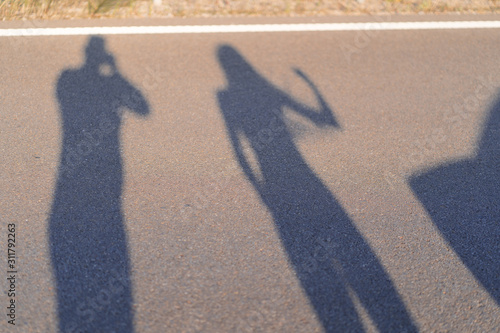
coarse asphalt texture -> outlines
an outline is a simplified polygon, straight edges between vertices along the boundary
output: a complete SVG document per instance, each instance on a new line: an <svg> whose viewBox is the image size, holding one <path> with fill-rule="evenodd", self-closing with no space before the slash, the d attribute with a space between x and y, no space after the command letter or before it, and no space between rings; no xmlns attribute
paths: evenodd
<svg viewBox="0 0 500 333"><path fill-rule="evenodd" d="M500 29L247 33L16 37L0 37L0 225L5 256L0 278L7 282L7 225L16 224L15 326L8 323L9 283L3 283L1 332L498 332L500 319ZM255 18L0 22L0 28L264 23L365 22L388 19L372 17L341 17L333 18ZM500 20L500 15L442 16L391 17L391 21Z"/></svg>

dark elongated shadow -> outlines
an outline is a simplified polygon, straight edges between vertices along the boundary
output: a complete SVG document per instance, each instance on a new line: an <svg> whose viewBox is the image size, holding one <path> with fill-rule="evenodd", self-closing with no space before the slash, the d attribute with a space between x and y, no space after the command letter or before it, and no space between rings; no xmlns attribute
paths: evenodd
<svg viewBox="0 0 500 333"><path fill-rule="evenodd" d="M57 181L49 224L50 250L57 291L57 304L59 320L59 331L64 332L133 332L132 289L130 281L130 267L121 201L123 177L123 172L120 148L120 128L125 108L143 116L149 113L149 106L141 93L120 74L115 64L113 56L106 51L104 40L99 37L91 37L85 50L86 62L78 69L65 70L60 76L57 85L57 96L61 112L62 132L62 149Z"/></svg>
<svg viewBox="0 0 500 333"><path fill-rule="evenodd" d="M500 97L490 112L482 134L477 153L474 158L453 162L413 176L410 180L411 187L428 212L433 221L442 234L467 267L490 294L495 301L500 305Z"/></svg>
<svg viewBox="0 0 500 333"><path fill-rule="evenodd" d="M300 281L310 300L326 332L364 331L355 303L359 301L380 331L385 332L417 331L388 275L373 252L329 190L309 167L294 143L291 131L287 126L284 113L286 107L309 119L317 125L339 127L330 109L315 86L303 72L295 70L299 77L305 81L317 96L319 106L318 110L305 106L275 87L255 71L252 67L233 47L225 45L218 48L218 58L227 78L228 87L218 93L218 99L235 155L241 167L272 215L284 247ZM256 163L251 162L249 155L255 156Z"/></svg>

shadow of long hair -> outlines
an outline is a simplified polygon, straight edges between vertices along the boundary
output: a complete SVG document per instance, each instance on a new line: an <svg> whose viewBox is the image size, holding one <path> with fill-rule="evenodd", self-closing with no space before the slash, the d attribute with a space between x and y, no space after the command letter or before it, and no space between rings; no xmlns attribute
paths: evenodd
<svg viewBox="0 0 500 333"><path fill-rule="evenodd" d="M132 289L130 279L130 266L121 200L123 179L123 170L120 149L120 128L124 110L128 109L145 116L149 111L148 104L138 90L125 80L116 67L113 56L106 51L104 40L100 37L90 37L85 50L85 62L81 68L61 72L57 85L57 98L59 102L62 128L62 148L55 191L49 223L49 236L52 265L56 284L59 332L133 332Z"/></svg>
<svg viewBox="0 0 500 333"><path fill-rule="evenodd" d="M227 79L227 87L218 93L218 101L237 160L249 180L272 215L283 245L300 281L326 332L364 331L357 307L358 302L364 307L379 330L385 332L417 331L388 275L373 252L335 198L308 165L295 145L292 133L287 125L284 108L293 110L318 126L340 127L332 112L314 84L302 71L295 69L296 73L310 88L316 96L319 108L311 108L297 101L274 86L254 70L250 64L232 46L224 45L218 48L218 59ZM257 163L251 162L252 155Z"/></svg>

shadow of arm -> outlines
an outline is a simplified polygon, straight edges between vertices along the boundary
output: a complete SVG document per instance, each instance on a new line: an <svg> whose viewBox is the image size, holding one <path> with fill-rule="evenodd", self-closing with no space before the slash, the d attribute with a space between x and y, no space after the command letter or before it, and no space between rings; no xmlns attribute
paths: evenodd
<svg viewBox="0 0 500 333"><path fill-rule="evenodd" d="M133 86L120 76L120 83L119 85L121 93L121 99L122 105L135 113L139 115L144 116L148 115L150 111L149 105L147 101L139 90Z"/></svg>
<svg viewBox="0 0 500 333"><path fill-rule="evenodd" d="M311 89L315 95L319 105L320 106L319 111L304 105L301 103L294 100L289 96L286 96L286 105L297 111L298 113L314 122L318 126L327 126L340 127L335 118L332 111L326 102L323 98L319 91L312 81L299 69L295 68L294 70L296 74L302 78L308 85Z"/></svg>
<svg viewBox="0 0 500 333"><path fill-rule="evenodd" d="M239 119L230 112L234 109L229 105L231 104L225 102L224 92L219 92L218 95L219 106L223 113L226 126L231 143L238 162L247 177L252 183L256 188L259 188L259 183L253 172L251 167L246 158L241 141L238 134L240 133Z"/></svg>

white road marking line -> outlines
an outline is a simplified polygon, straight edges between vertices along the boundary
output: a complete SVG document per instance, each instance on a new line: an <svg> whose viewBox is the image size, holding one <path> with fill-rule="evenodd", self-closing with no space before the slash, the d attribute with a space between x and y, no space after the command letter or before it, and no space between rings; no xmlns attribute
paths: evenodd
<svg viewBox="0 0 500 333"><path fill-rule="evenodd" d="M116 27L79 27L55 28L11 29L0 29L0 37L29 36L59 36L82 35L111 35L128 34L132 35L145 34L188 34L211 33L237 33L260 32L294 32L325 31L362 31L385 30L434 30L457 29L485 29L500 28L500 21L442 21L438 22L374 22L352 23L324 23L302 24L259 24L225 25L204 25L182 26L138 26Z"/></svg>

